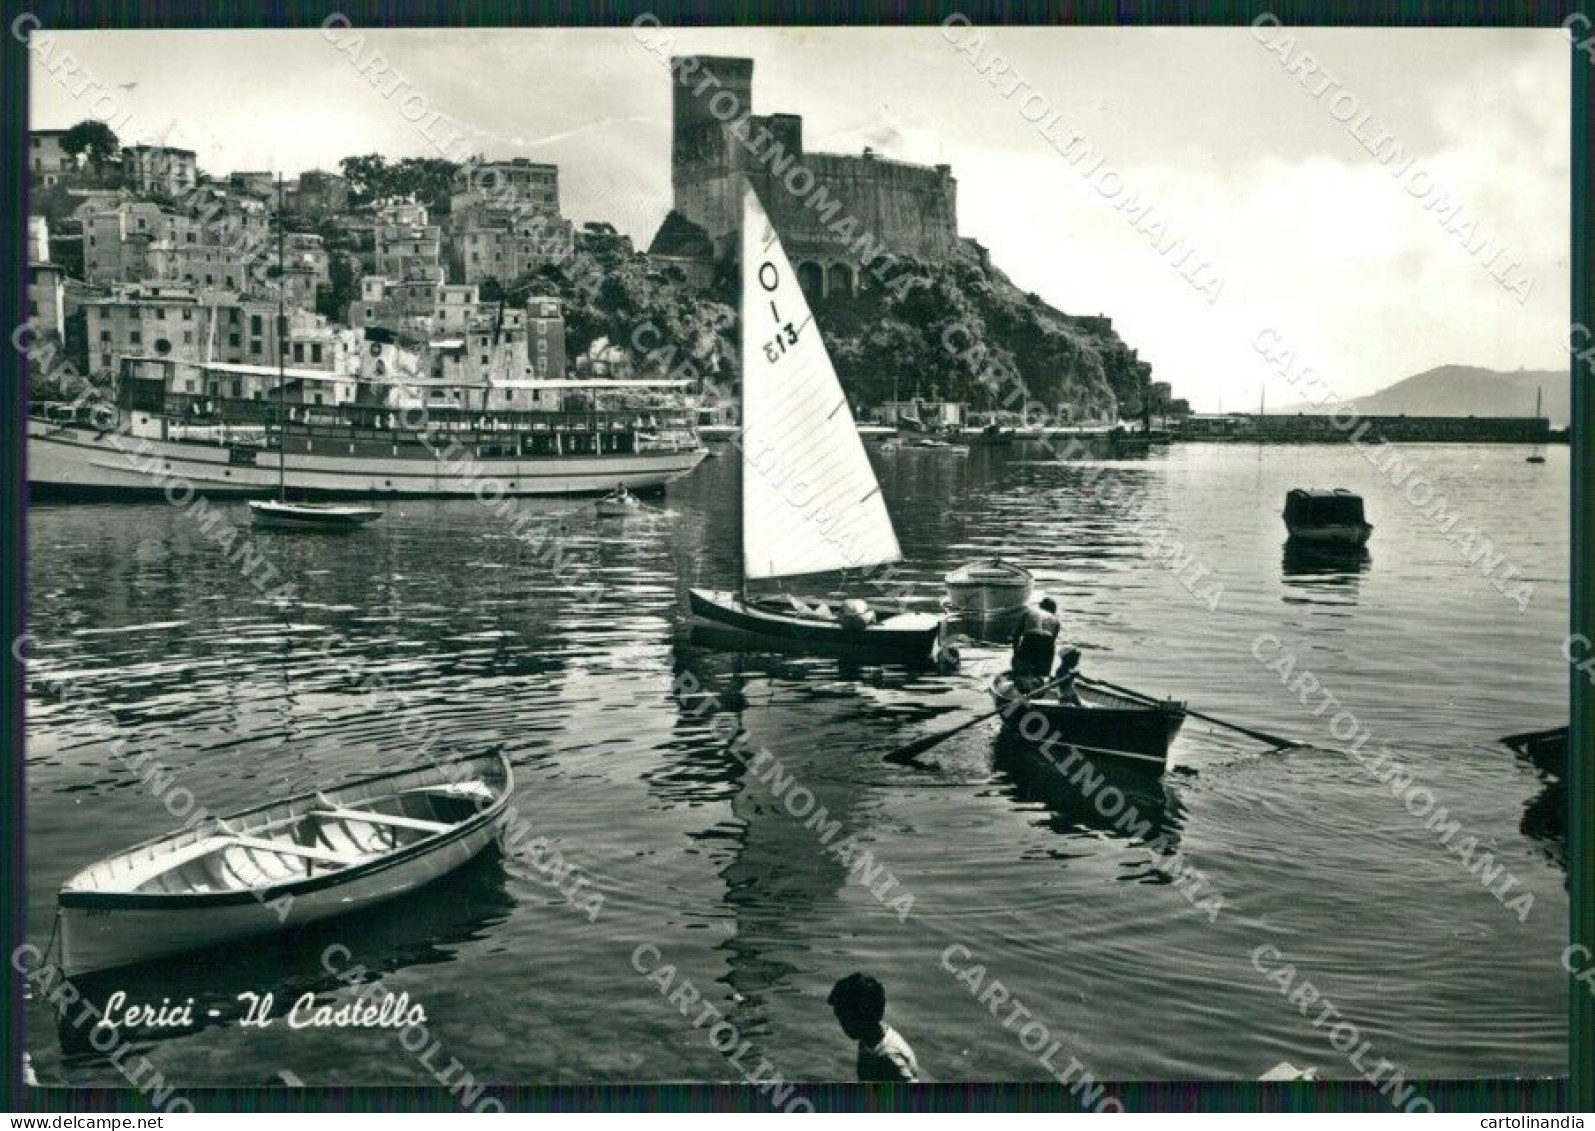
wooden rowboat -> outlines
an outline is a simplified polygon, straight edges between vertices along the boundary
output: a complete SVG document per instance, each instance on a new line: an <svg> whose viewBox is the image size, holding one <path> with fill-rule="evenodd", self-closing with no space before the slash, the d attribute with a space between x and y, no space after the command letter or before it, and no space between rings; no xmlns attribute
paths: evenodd
<svg viewBox="0 0 1595 1131"><path fill-rule="evenodd" d="M1168 752L1186 717L1185 704L1078 684L1076 690L1085 706L1066 705L1054 697L1023 701L1006 673L992 682L991 695L1003 714L1003 728L1024 741L1039 745L1053 737L1055 747L1078 746L1111 756L1161 768L1167 764Z"/></svg>
<svg viewBox="0 0 1595 1131"><path fill-rule="evenodd" d="M1022 566L996 558L964 564L944 576L949 602L953 607L970 612L988 615L1011 611L1023 607L1031 596L1034 576Z"/></svg>
<svg viewBox="0 0 1595 1131"><path fill-rule="evenodd" d="M512 768L500 754L486 754L418 769L391 772L244 811L153 839L102 859L69 879L59 893L64 969L69 976L130 964L249 936L296 927L357 910L408 893L470 861L495 839L513 788Z"/></svg>
<svg viewBox="0 0 1595 1131"><path fill-rule="evenodd" d="M257 500L248 501L255 526L275 528L338 531L347 531L357 529L381 517L383 512L377 509L330 503L315 503Z"/></svg>

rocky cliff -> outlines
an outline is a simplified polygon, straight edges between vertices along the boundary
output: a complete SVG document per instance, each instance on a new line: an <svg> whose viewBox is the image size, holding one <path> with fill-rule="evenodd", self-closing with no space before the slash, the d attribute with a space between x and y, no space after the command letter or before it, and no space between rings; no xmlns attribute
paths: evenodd
<svg viewBox="0 0 1595 1131"><path fill-rule="evenodd" d="M932 264L906 261L893 268L888 286L866 285L859 293L813 300L815 318L844 386L857 405L867 406L914 395L966 401L975 408L1015 407L1031 399L1072 419L1139 412L1151 370L1102 318L1067 315L1015 286L974 243L966 240L947 261ZM693 371L728 384L736 373L737 334L730 280L721 274L706 291L692 286L678 268L640 254L582 250L564 264L518 280L512 289L557 294L566 301L567 356L578 356L599 336L629 347L640 372L678 371L689 360Z"/></svg>

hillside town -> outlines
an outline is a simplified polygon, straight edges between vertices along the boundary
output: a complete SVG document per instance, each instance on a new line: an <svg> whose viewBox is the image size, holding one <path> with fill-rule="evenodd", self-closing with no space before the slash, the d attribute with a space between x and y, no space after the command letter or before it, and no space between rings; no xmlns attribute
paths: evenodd
<svg viewBox="0 0 1595 1131"><path fill-rule="evenodd" d="M562 303L557 295L505 292L505 285L544 265L568 262L577 248L616 239L612 229L597 224L579 232L559 214L558 167L524 160L484 161L451 171L443 217L413 194L373 197L340 173L313 169L286 183L263 171L202 172L194 151L170 146L119 145L103 124L90 122L69 130L36 130L30 135L27 299L35 377L46 381L59 364L38 365L41 358L66 360L97 385L116 377L125 361L160 363L174 376L173 390L258 402L273 397L281 358L288 403L332 405L357 398L362 384L434 385L433 398L487 397L494 385L630 374L630 352L602 341L568 359ZM523 388L504 391L504 408L524 407L509 398L538 395Z"/></svg>

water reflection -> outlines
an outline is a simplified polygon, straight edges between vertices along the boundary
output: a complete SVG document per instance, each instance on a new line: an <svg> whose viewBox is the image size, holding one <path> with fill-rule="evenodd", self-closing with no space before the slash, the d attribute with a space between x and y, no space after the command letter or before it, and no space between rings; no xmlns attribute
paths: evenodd
<svg viewBox="0 0 1595 1131"><path fill-rule="evenodd" d="M502 855L492 846L473 861L428 886L392 902L293 931L271 934L136 965L72 978L85 1000L102 1008L116 991L128 991L127 1004L159 1005L164 997L176 1005L193 998L192 1027L122 1028L123 1041L147 1046L210 1028L237 1025L245 1017L246 1003L240 994L273 994L278 1018L304 993L324 994L350 986L336 976L363 967L358 983L369 983L408 967L454 962L461 944L486 936L512 913L516 902L507 889ZM74 1027L75 1012L56 1021L64 1066L75 1067L103 1064L122 1042L103 1053L90 1045L91 1026ZM335 945L347 949L332 952L323 963L323 957Z"/></svg>
<svg viewBox="0 0 1595 1131"><path fill-rule="evenodd" d="M1334 603L1355 602L1362 575L1370 570L1372 558L1367 546L1337 546L1305 544L1288 540L1284 545L1281 564L1282 579L1285 585L1301 592L1301 596L1285 596L1286 603L1312 602L1314 593L1340 598Z"/></svg>

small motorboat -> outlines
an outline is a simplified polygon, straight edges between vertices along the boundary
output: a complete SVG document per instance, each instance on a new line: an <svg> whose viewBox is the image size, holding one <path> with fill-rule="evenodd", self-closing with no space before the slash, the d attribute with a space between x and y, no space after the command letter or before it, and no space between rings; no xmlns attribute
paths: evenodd
<svg viewBox="0 0 1595 1131"><path fill-rule="evenodd" d="M624 517L644 511L645 505L633 494L623 488L598 500L594 505L598 517Z"/></svg>
<svg viewBox="0 0 1595 1131"><path fill-rule="evenodd" d="M906 446L917 450L930 450L959 455L967 455L969 451L966 447L927 435L915 435L904 441Z"/></svg>
<svg viewBox="0 0 1595 1131"><path fill-rule="evenodd" d="M1343 488L1325 489L1294 488L1288 492L1283 517L1292 541L1344 546L1363 546L1368 540L1374 527L1365 520L1363 499L1359 494Z"/></svg>
<svg viewBox="0 0 1595 1131"><path fill-rule="evenodd" d="M928 613L896 613L889 609L872 607L861 600L842 601L842 609L834 611L822 603L813 604L793 596L750 597L745 599L732 593L691 588L688 593L692 614L706 624L788 643L801 643L828 649L863 652L922 662L931 659L942 629L941 618Z"/></svg>
<svg viewBox="0 0 1595 1131"><path fill-rule="evenodd" d="M62 964L68 976L132 964L245 937L291 928L366 908L416 889L472 860L496 838L514 785L509 761L494 753L379 775L218 818L144 842L99 861L70 878L57 895L62 933Z"/></svg>
<svg viewBox="0 0 1595 1131"><path fill-rule="evenodd" d="M1001 614L1024 606L1031 597L1034 576L1022 566L995 557L965 564L945 575L949 604L958 610L985 615Z"/></svg>
<svg viewBox="0 0 1595 1131"><path fill-rule="evenodd" d="M381 517L383 512L377 509L330 503L293 502L281 500L250 500L248 504L255 525L270 528L345 531L357 529Z"/></svg>
<svg viewBox="0 0 1595 1131"><path fill-rule="evenodd" d="M1040 697L1023 699L1008 673L994 679L991 692L995 704L1003 711L1003 729L1025 742L1036 746L1055 736L1055 746L1079 746L1099 754L1132 760L1144 766L1164 767L1167 762L1169 748L1185 722L1185 704L1101 688L1077 681L1075 690L1084 705L1063 704L1051 689ZM1046 726L1027 721L1030 714L1039 713Z"/></svg>

